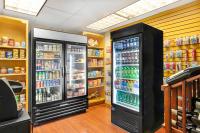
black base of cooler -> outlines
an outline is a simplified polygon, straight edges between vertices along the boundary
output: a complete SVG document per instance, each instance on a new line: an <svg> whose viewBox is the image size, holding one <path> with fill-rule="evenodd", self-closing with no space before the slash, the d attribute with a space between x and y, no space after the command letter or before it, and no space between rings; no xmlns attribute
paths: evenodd
<svg viewBox="0 0 200 133"><path fill-rule="evenodd" d="M34 107L33 110L32 118L32 122L34 126L39 126L37 125L43 124L51 120L54 120L62 117L71 115L76 114L83 112L86 112L86 110L88 107L88 105L87 98L77 98L69 100L62 102L61 102L54 104L46 106L38 107Z"/></svg>
<svg viewBox="0 0 200 133"><path fill-rule="evenodd" d="M141 126L142 120L140 116L139 118L139 116L124 110L117 106L112 106L111 116L111 120L113 124L115 124L120 127L126 130L131 133L142 133L142 129Z"/></svg>

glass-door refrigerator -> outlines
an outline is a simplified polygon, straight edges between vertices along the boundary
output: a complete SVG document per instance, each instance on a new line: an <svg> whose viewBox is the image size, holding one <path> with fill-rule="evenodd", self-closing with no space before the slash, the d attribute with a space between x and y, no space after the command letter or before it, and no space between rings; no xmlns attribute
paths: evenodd
<svg viewBox="0 0 200 133"><path fill-rule="evenodd" d="M64 46L60 43L56 43L40 41L36 41L36 51L35 57L36 61L35 66L36 70L35 71L36 76L35 95L35 100L37 105L47 103L63 100L63 87L64 89L63 82L64 78L63 75L63 53L62 46Z"/></svg>
<svg viewBox="0 0 200 133"><path fill-rule="evenodd" d="M87 89L86 82L87 73L86 68L87 70L86 61L86 46L68 44L67 46L66 44L66 49L67 53L65 58L66 66L66 76L65 80L66 88L65 94L66 93L65 97L69 99L70 98L78 97L82 96L86 96Z"/></svg>
<svg viewBox="0 0 200 133"><path fill-rule="evenodd" d="M162 41L162 37L163 33L159 30L145 24L142 23L126 28L111 33L112 43L112 104L111 119L113 123L123 128L132 133L137 133L152 132L160 126L163 122L163 95L161 91L162 80L163 76L163 64Z"/></svg>
<svg viewBox="0 0 200 133"><path fill-rule="evenodd" d="M65 33L34 28L32 32L32 43L30 47L29 64L31 68L29 78L29 112L33 125L38 125L50 120L65 116L83 112L85 112L88 106L87 93L87 54L87 38L83 36Z"/></svg>

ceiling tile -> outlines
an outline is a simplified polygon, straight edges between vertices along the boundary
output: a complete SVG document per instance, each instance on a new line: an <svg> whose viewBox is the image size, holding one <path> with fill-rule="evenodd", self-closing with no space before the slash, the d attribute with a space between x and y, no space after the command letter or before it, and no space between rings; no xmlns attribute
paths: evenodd
<svg viewBox="0 0 200 133"><path fill-rule="evenodd" d="M49 7L59 10L63 11L67 13L71 13L73 14L77 12L83 7L86 5L85 0L59 0L59 3L58 0L48 0L46 4L47 7Z"/></svg>
<svg viewBox="0 0 200 133"><path fill-rule="evenodd" d="M43 8L37 17L35 23L35 25L42 25L50 27L58 27L59 29L59 26L63 24L64 21L72 15L73 14L68 14L55 9L49 8L45 6Z"/></svg>

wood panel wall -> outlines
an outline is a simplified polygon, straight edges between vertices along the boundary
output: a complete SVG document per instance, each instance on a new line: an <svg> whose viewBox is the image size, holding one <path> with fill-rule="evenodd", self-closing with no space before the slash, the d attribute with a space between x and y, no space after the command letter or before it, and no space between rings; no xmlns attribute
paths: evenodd
<svg viewBox="0 0 200 133"><path fill-rule="evenodd" d="M197 53L197 61L199 65L200 63L200 44L183 46L176 46L175 43L175 39L178 38L187 36L200 35L200 1L199 0L168 11L163 12L158 14L141 20L118 28L112 31L116 30L141 22L145 23L161 30L164 32L164 40L171 40L171 44L170 48L164 48L164 54L163 56L164 62L182 62L182 68L185 69L186 67L186 62L184 58L185 54L185 49L189 49L189 65L192 61L192 56L191 52L193 48L195 48ZM180 58L171 59L167 60L165 56L167 52L172 51L180 50L184 50L183 53L183 58L178 59ZM172 72L166 72L165 70L164 76L167 77L174 73Z"/></svg>

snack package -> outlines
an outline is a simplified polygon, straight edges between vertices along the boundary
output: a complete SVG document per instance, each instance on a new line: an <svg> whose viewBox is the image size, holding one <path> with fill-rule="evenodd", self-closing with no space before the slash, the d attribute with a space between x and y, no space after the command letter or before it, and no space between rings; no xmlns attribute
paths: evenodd
<svg viewBox="0 0 200 133"><path fill-rule="evenodd" d="M170 47L170 40L165 40L164 43L164 47Z"/></svg>

